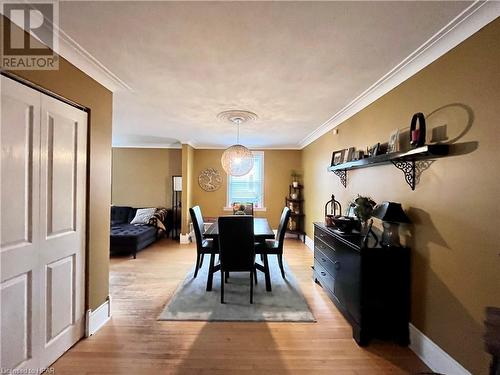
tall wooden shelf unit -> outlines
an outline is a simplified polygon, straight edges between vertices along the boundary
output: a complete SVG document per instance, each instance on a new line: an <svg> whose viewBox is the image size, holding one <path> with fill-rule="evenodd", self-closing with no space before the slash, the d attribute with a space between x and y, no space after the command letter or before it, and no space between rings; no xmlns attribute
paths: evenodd
<svg viewBox="0 0 500 375"><path fill-rule="evenodd" d="M289 185L289 193L285 200L285 206L291 209L291 214L289 222L287 228L286 232L297 236L298 240L302 235L302 239L305 244L305 233L304 228L305 220L305 216L303 212L303 205L302 192L303 186L299 184L296 188L292 185ZM292 199L292 194L297 194L297 198Z"/></svg>

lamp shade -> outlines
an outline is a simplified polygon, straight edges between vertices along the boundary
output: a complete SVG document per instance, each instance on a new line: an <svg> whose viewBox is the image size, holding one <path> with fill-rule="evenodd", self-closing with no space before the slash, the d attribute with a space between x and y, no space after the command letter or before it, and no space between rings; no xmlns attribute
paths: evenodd
<svg viewBox="0 0 500 375"><path fill-rule="evenodd" d="M250 172L253 167L254 163L254 158L252 153L249 149L242 145L237 144L232 146L225 150L221 158L222 167L228 175L235 176L241 176L245 175Z"/></svg>
<svg viewBox="0 0 500 375"><path fill-rule="evenodd" d="M400 223L410 223L410 220L403 210L400 203L391 202L383 202L375 207L372 213L372 217L373 216L387 222Z"/></svg>
<svg viewBox="0 0 500 375"><path fill-rule="evenodd" d="M177 191L178 192L182 191L182 176L173 176L173 191Z"/></svg>

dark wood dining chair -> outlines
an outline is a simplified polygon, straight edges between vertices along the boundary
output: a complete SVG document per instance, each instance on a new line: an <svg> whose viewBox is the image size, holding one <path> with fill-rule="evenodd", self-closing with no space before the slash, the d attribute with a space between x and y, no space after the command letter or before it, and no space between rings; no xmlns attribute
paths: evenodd
<svg viewBox="0 0 500 375"><path fill-rule="evenodd" d="M284 239L289 219L290 219L291 211L288 207L284 207L281 216L278 228L275 239L271 240L266 240L265 244L262 244L259 248L258 253L263 252L268 255L274 254L278 256L277 257L282 276L285 279L285 275L283 263L283 253Z"/></svg>
<svg viewBox="0 0 500 375"><path fill-rule="evenodd" d="M250 272L250 303L253 304L253 279L256 272L255 267L254 223L252 216L224 216L218 218L219 240L219 254L221 282L221 303L224 303L224 293L225 275L230 272Z"/></svg>
<svg viewBox="0 0 500 375"><path fill-rule="evenodd" d="M204 222L200 207L196 206L189 209L190 214L195 234L197 249L197 256L194 277L195 278L197 277L198 271L202 266L205 253L206 254L219 254L218 244L211 239L206 239L203 237L204 227Z"/></svg>
<svg viewBox="0 0 500 375"><path fill-rule="evenodd" d="M253 216L254 214L254 206L252 202L234 202L232 206L233 208L233 214L236 215L248 215Z"/></svg>

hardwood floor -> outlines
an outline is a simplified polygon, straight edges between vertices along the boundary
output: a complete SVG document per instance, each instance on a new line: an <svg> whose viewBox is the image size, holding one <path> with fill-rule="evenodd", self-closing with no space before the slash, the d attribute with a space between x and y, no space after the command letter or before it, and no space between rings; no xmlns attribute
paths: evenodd
<svg viewBox="0 0 500 375"><path fill-rule="evenodd" d="M292 269L318 322L315 323L173 322L155 320L195 262L195 249L193 245L180 245L169 240L164 240L139 253L136 261L128 257L111 258L110 291L112 299L112 319L95 335L78 343L53 365L55 374L251 374L259 373L278 374L399 374L429 372L428 368L407 348L402 348L392 343L374 342L366 348L359 348L351 337L351 328L318 285L313 282L311 275L312 253L299 241L287 240L285 246L285 258Z"/></svg>

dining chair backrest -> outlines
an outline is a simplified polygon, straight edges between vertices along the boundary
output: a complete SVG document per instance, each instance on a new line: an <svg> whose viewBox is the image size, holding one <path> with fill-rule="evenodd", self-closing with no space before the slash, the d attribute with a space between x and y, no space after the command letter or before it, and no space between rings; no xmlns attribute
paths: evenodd
<svg viewBox="0 0 500 375"><path fill-rule="evenodd" d="M248 215L253 216L254 212L253 203L251 202L234 202L232 206L233 208L233 214L236 215Z"/></svg>
<svg viewBox="0 0 500 375"><path fill-rule="evenodd" d="M200 207L199 206L195 206L189 209L189 210L194 229L197 246L198 247L202 246L204 227L204 223L203 218Z"/></svg>
<svg viewBox="0 0 500 375"><path fill-rule="evenodd" d="M284 238L288 224L289 219L291 215L291 211L289 207L284 207L282 211L282 212L277 232L276 236L276 240L279 242L279 246L282 247L283 246Z"/></svg>
<svg viewBox="0 0 500 375"><path fill-rule="evenodd" d="M224 216L218 218L219 245L221 269L225 271L249 271L253 269L255 262L254 222L252 216Z"/></svg>

